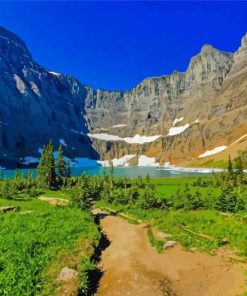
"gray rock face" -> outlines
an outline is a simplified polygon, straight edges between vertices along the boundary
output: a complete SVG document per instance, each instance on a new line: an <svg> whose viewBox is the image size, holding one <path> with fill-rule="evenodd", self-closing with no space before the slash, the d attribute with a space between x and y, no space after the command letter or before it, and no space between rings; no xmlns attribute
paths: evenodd
<svg viewBox="0 0 247 296"><path fill-rule="evenodd" d="M97 152L92 149L90 140L86 135L88 131L86 122L84 118L85 112L85 100L88 91L86 87L73 78L69 76L51 72L34 62L25 44L17 37L0 26L0 70L1 74L0 83L0 138L1 164L14 165L21 163L20 158L27 156L39 157L38 150L52 138L56 148L60 141L67 143L65 148L66 153L69 157L80 156L91 158L98 158Z"/></svg>
<svg viewBox="0 0 247 296"><path fill-rule="evenodd" d="M245 120L247 112L247 36L243 37L241 46L234 54L220 51L209 45L203 46L199 54L192 58L187 69L184 73L174 72L170 75L146 79L134 88L125 92L93 89L82 84L74 78L67 75L52 72L34 62L31 55L23 41L14 34L1 27L0 28L0 166L14 166L23 162L25 156L39 157L38 150L52 138L56 148L61 141L65 146L65 155L71 158L78 156L92 158L110 159L128 154L145 154L151 157L155 157L162 163L166 161L177 163L194 158L206 150L223 145L228 145L247 132L247 125ZM149 136L154 135L160 135L159 139L151 143L139 144L130 144L123 141L101 140L87 137L88 132L93 133L105 133L122 137L132 137L137 134ZM185 131L173 136L167 136L175 118L184 118L174 126L190 125Z"/></svg>

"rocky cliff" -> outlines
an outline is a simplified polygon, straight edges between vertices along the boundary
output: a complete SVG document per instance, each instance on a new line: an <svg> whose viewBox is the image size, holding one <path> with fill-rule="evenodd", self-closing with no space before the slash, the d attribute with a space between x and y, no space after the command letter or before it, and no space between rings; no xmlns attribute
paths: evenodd
<svg viewBox="0 0 247 296"><path fill-rule="evenodd" d="M132 90L124 92L119 91L113 92L94 89L84 85L75 78L48 70L33 61L32 57L23 41L12 33L0 27L0 147L0 166L18 165L28 163L27 157L38 157L40 148L52 138L56 148L60 142L64 145L66 155L71 158L80 157L108 159L119 158L128 155L133 155L129 164L137 164L137 155L144 155L157 158L158 163L168 162L177 163L195 159L207 151L214 150L226 150L247 133L247 36L243 37L241 45L237 52L233 53L222 52L209 45L203 46L199 54L192 58L187 69L184 73L174 72L170 75L146 79Z"/></svg>

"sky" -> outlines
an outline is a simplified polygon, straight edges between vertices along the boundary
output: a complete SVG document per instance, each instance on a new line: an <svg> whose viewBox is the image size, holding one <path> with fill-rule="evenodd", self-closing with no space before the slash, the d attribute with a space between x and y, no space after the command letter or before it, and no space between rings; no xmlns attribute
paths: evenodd
<svg viewBox="0 0 247 296"><path fill-rule="evenodd" d="M241 38L247 31L247 2L153 2L65 2L36 2L19 2L0 2L0 24L10 30L14 32L24 40L32 54L35 61L53 71L69 74L79 79L82 83L97 88L112 90L125 90L133 88L144 79L148 77L170 74L175 70L184 72L188 66L191 57L199 52L203 44L210 44L219 49L232 52L239 47Z"/></svg>

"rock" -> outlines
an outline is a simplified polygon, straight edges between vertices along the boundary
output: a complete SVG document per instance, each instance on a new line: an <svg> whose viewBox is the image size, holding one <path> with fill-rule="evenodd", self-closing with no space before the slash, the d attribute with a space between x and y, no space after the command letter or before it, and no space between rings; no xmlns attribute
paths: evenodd
<svg viewBox="0 0 247 296"><path fill-rule="evenodd" d="M0 212L4 212L3 213L11 211L16 212L20 210L20 208L15 206L3 206L5 207L0 207Z"/></svg>
<svg viewBox="0 0 247 296"><path fill-rule="evenodd" d="M177 242L175 241L166 241L163 246L163 248L164 250L170 248L172 248L177 245Z"/></svg>
<svg viewBox="0 0 247 296"><path fill-rule="evenodd" d="M219 246L223 246L227 244L229 244L230 241L229 240L226 236L225 238L221 239L218 243Z"/></svg>
<svg viewBox="0 0 247 296"><path fill-rule="evenodd" d="M165 239L170 237L173 235L166 233L162 232L158 232L157 235L159 237L163 239Z"/></svg>
<svg viewBox="0 0 247 296"><path fill-rule="evenodd" d="M57 280L62 281L68 281L74 279L78 276L78 272L74 269L68 267L64 267L60 272L57 278Z"/></svg>
<svg viewBox="0 0 247 296"><path fill-rule="evenodd" d="M186 71L182 73L175 71L171 74L146 79L129 91L107 91L86 86L71 76L53 72L35 62L25 43L19 37L0 26L0 72L4 74L0 76L0 110L5 111L0 114L0 149L1 153L0 166L8 167L25 166L38 161L40 156L39 149L52 138L55 147L60 143L66 147L66 156L72 159L76 157L99 158L103 160L110 160L128 155L148 155L157 159L157 163L169 162L174 163L189 161L197 157L207 150L212 150L220 145L228 146L247 133L246 117L247 111L247 35L243 37L240 48L234 54L218 50L209 45L205 45L197 55L192 57ZM128 137L132 138L137 135L145 136L156 135L160 137L151 142L142 144L131 144L121 140L89 139L88 133L106 133L123 138ZM182 129L181 133L171 136L166 136L173 126L174 122L176 127ZM136 156L129 161L129 165L136 165L138 161ZM228 160L229 152L224 155ZM178 123L177 118L184 118ZM236 156L231 151L231 157ZM182 126L189 126L185 130Z"/></svg>

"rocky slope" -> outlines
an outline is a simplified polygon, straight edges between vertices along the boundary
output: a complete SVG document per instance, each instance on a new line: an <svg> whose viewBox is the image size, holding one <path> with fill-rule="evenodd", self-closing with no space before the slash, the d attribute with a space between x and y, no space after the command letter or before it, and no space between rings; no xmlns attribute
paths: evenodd
<svg viewBox="0 0 247 296"><path fill-rule="evenodd" d="M242 40L241 46L235 54L220 51L208 45L203 46L200 53L192 58L186 72L182 73L175 72L170 75L154 78L148 78L131 91L124 93L113 93L109 94L99 90L86 99L86 113L92 129L97 133L99 128L108 130L103 133L118 135L122 137L139 135L161 135L158 139L151 143L140 145L128 145L123 141L105 141L93 139L94 146L104 158L120 157L127 154L145 154L151 157L157 157L159 162L163 163L169 161L173 163L179 163L196 158L207 150L211 150L218 147L228 146L247 132L246 115L247 109L247 35ZM113 125L121 125L117 128Z"/></svg>
<svg viewBox="0 0 247 296"><path fill-rule="evenodd" d="M50 71L34 62L31 55L23 41L14 34L0 26L0 150L0 166L11 166L22 165L29 162L27 157L38 157L40 148L52 138L56 148L60 142L64 145L66 155L71 158L78 157L109 159L120 158L126 155L144 155L157 158L158 162L162 163L166 162L179 163L195 159L207 150L211 150L217 147L224 147L226 156L227 147L247 133L247 124L245 119L247 114L247 36L243 37L241 46L235 54L220 51L209 45L203 46L200 53L191 59L187 71L183 73L175 72L170 75L146 79L132 90L125 92L118 91L114 92L94 89L84 85L74 78ZM131 157L130 164L137 164L137 157Z"/></svg>
<svg viewBox="0 0 247 296"><path fill-rule="evenodd" d="M13 34L5 29L0 27L0 134L0 165L10 167L30 162L30 157L39 157L39 149L52 138L56 148L60 142L65 145L67 155L71 158L82 155L89 158L98 158L98 153L91 146L90 139L84 135L88 132L86 122L84 118L85 112L85 99L88 89L75 79L69 76L51 72L34 62L31 55L23 41Z"/></svg>

